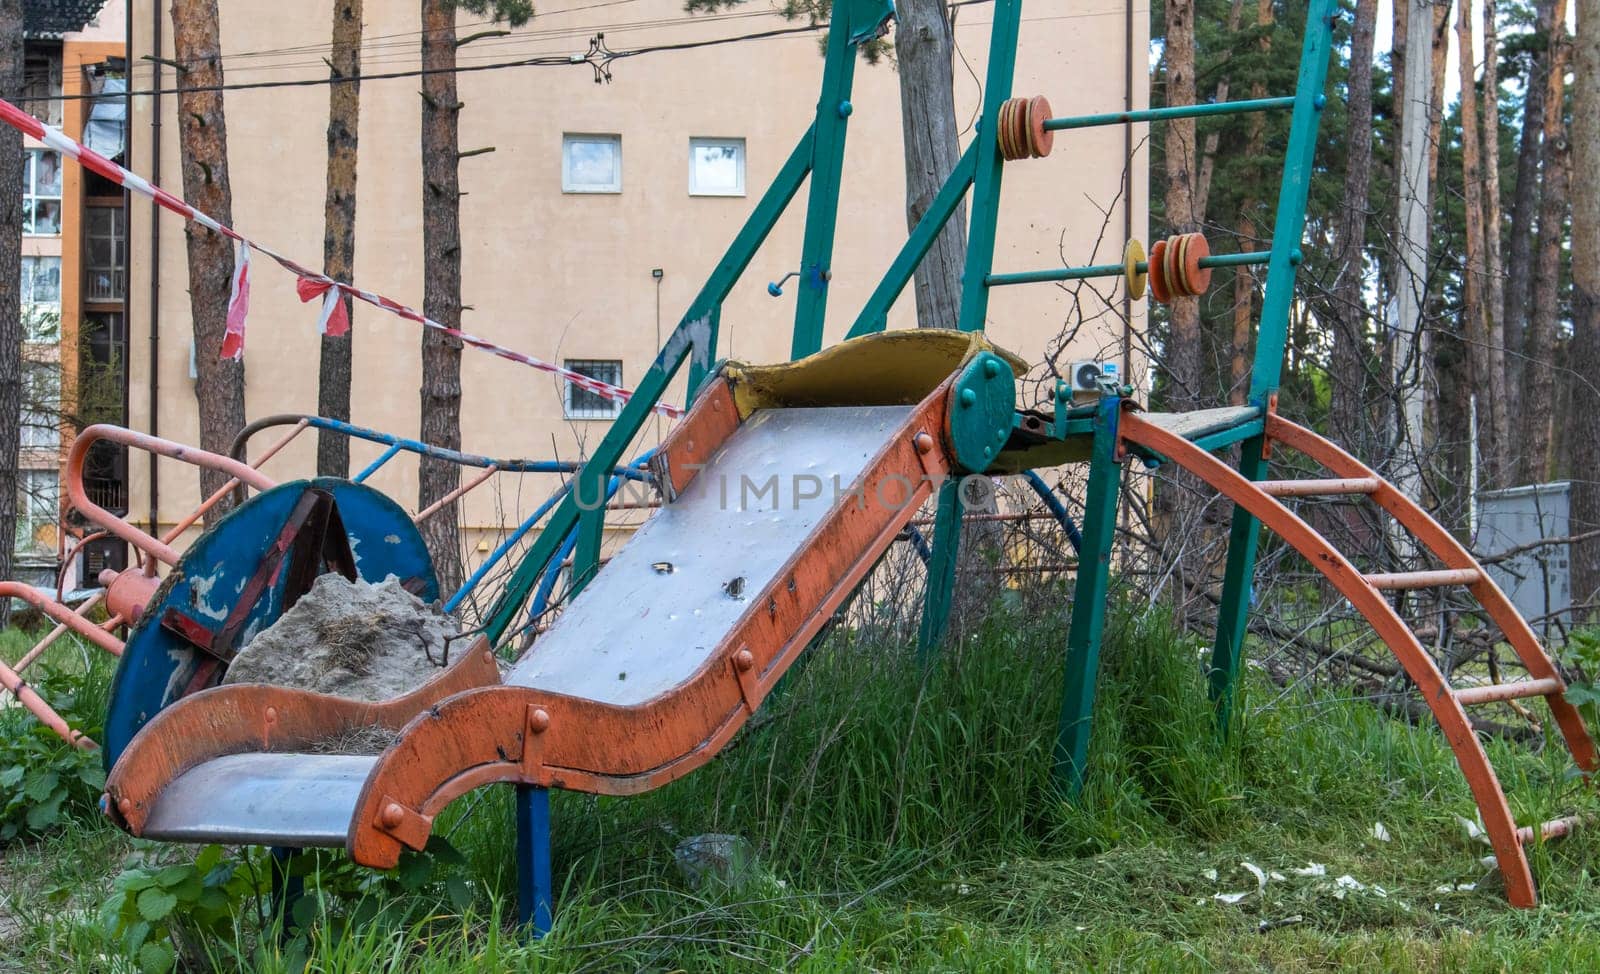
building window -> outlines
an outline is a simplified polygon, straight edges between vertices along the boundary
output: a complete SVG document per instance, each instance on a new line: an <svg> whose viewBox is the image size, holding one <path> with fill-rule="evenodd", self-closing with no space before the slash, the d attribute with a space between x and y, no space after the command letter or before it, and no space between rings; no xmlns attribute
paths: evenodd
<svg viewBox="0 0 1600 974"><path fill-rule="evenodd" d="M566 385L565 418L585 420L602 420L615 418L620 412L622 403L603 396L570 382ZM566 360L564 364L567 369L614 386L620 386L622 382L622 362L615 360Z"/></svg>
<svg viewBox="0 0 1600 974"><path fill-rule="evenodd" d="M23 233L35 235L59 235L61 224L61 206L62 188L60 155L54 151L42 149L32 149L27 152L25 167L23 204Z"/></svg>
<svg viewBox="0 0 1600 974"><path fill-rule="evenodd" d="M124 210L119 206L91 206L86 209L85 236L85 300L92 302L121 302L125 293L124 265L126 238Z"/></svg>
<svg viewBox="0 0 1600 974"><path fill-rule="evenodd" d="M689 174L689 191L692 196L745 196L745 139L691 138L690 143Z"/></svg>
<svg viewBox="0 0 1600 974"><path fill-rule="evenodd" d="M59 339L61 257L26 255L21 258L20 295L24 340L31 342L55 342Z"/></svg>
<svg viewBox="0 0 1600 974"><path fill-rule="evenodd" d="M562 180L563 191L570 193L620 193L622 181L620 135L564 134L563 139Z"/></svg>
<svg viewBox="0 0 1600 974"><path fill-rule="evenodd" d="M26 469L19 471L18 482L16 550L23 553L53 551L56 545L56 529L59 507L59 479L56 469Z"/></svg>
<svg viewBox="0 0 1600 974"><path fill-rule="evenodd" d="M55 362L24 362L20 443L23 449L58 450L60 443L58 420L60 409L60 369Z"/></svg>
<svg viewBox="0 0 1600 974"><path fill-rule="evenodd" d="M43 123L59 128L62 124L62 65L59 49L53 52L45 51L30 51L25 54L23 88L24 104L32 115Z"/></svg>

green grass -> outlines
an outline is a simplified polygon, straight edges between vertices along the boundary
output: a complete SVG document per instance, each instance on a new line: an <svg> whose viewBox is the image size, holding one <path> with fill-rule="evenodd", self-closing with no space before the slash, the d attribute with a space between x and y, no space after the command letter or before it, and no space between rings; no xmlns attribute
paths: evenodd
<svg viewBox="0 0 1600 974"><path fill-rule="evenodd" d="M1600 968L1600 890L1587 866L1598 840L1582 832L1532 853L1545 904L1536 911L1513 911L1456 816L1474 817L1469 792L1436 728L1400 724L1360 701L1279 693L1264 681L1248 684L1233 744L1216 741L1200 666L1201 643L1152 615L1114 618L1106 646L1089 785L1078 803L1059 801L1048 787L1065 619L1000 613L920 674L908 648L831 639L787 682L721 758L685 779L640 799L602 799L558 792L553 802L559 894L555 932L542 943L523 943L503 921L515 912L509 789L488 790L457 803L438 828L470 861L470 908L458 911L437 884L385 900L385 922L337 923L352 904L335 898L309 942L311 971L616 970L1290 970L1578 970ZM0 970L117 970L117 952L96 913L125 857L188 856L193 850L140 847L85 813L66 830L0 850L0 872L26 895L9 909L20 927L0 949ZM1521 820L1600 808L1572 777L1559 746L1537 751L1495 742L1490 751ZM674 864L673 849L682 838L708 832L738 833L756 846L756 869L736 888L693 889ZM193 945L218 968L298 969L260 933L252 905L229 938ZM1261 892L1244 862L1278 874ZM1339 895L1333 881L1346 874L1366 887ZM1294 874L1314 861L1327 869L1321 878ZM345 891L356 873L330 864ZM1252 892L1232 906L1213 894ZM1381 821L1392 840L1372 837Z"/></svg>

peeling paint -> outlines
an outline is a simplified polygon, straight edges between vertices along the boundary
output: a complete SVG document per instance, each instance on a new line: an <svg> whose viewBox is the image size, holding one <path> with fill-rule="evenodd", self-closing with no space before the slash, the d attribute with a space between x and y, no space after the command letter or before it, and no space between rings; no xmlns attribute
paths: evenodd
<svg viewBox="0 0 1600 974"><path fill-rule="evenodd" d="M187 579L190 590L190 604L197 613L218 622L226 621L227 616L227 607L217 608L211 605L209 600L211 593L217 582L223 575L223 564L219 563L213 566L213 575L192 575ZM243 580L240 583L242 591Z"/></svg>

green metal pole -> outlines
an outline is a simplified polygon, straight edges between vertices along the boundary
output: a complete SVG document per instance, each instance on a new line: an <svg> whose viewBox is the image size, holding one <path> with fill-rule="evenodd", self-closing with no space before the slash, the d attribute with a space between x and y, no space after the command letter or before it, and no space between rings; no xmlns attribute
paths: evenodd
<svg viewBox="0 0 1600 974"><path fill-rule="evenodd" d="M1251 400L1261 399L1278 389L1299 257L1319 125L1326 98L1324 92L1332 43L1332 24L1338 8L1335 0L1311 0L1279 197L1253 367Z"/></svg>
<svg viewBox="0 0 1600 974"><path fill-rule="evenodd" d="M847 339L885 330L888 311L899 297L973 182L978 157L978 143L976 139L965 152L909 236L905 244L866 303L847 335Z"/></svg>
<svg viewBox="0 0 1600 974"><path fill-rule="evenodd" d="M999 106L1011 95L1020 15L1021 0L995 0L983 118L968 155L975 154L974 184L959 326L964 331L983 330L987 308L986 280L993 264L1002 165L995 133ZM918 653L926 657L942 638L947 628L961 528L957 484L948 481L941 490L935 527L935 547L929 565ZM957 175L953 173L940 195L951 186ZM930 228L930 241L938 230Z"/></svg>
<svg viewBox="0 0 1600 974"><path fill-rule="evenodd" d="M850 15L837 10L831 20L827 43L827 56L813 131L810 184L791 355L795 360L819 351L822 346L848 120L853 110L850 102L857 51L851 40Z"/></svg>
<svg viewBox="0 0 1600 974"><path fill-rule="evenodd" d="M1110 395L1100 399L1095 419L1089 481L1081 527L1082 543L1068 635L1061 707L1055 751L1054 778L1065 795L1075 798L1082 789L1086 771L1110 573L1110 561L1115 537L1122 468L1116 455L1117 431L1122 399Z"/></svg>
<svg viewBox="0 0 1600 974"><path fill-rule="evenodd" d="M697 346L691 365L689 384L690 402L708 375L715 356L722 304L795 196L809 173L815 122L799 141L692 303L678 326L704 319L707 324L702 327L707 348L702 350Z"/></svg>
<svg viewBox="0 0 1600 974"><path fill-rule="evenodd" d="M1337 7L1335 0L1311 0L1278 205L1252 375L1251 402L1264 409L1279 385L1308 196L1332 42L1332 26ZM1219 731L1226 735L1233 719L1233 704L1244 637L1247 630L1253 578L1260 531L1259 522L1241 507L1234 507L1225 573L1208 687L1216 707ZM1241 474L1254 482L1267 475L1263 435L1242 442Z"/></svg>
<svg viewBox="0 0 1600 974"><path fill-rule="evenodd" d="M990 274L986 281L990 287L1005 286L1107 277L1122 277L1125 272L1124 264L1116 263L1063 268L1055 268L1033 271L1000 273ZM1198 266L1204 269L1269 264L1271 251L1212 255L1199 259ZM1136 263L1136 272L1143 273L1148 271L1149 261L1140 261Z"/></svg>
<svg viewBox="0 0 1600 974"><path fill-rule="evenodd" d="M964 331L984 330L988 305L987 279L992 272L1003 169L996 133L1000 106L1011 97L1022 0L996 0L994 6L983 114L974 141L977 157L971 208L967 258L962 279L963 290L959 326Z"/></svg>
<svg viewBox="0 0 1600 974"><path fill-rule="evenodd" d="M960 545L961 515L958 477L951 476L942 483L939 490L932 552L927 565L927 585L924 610L919 633L918 659L924 666L930 661L946 635Z"/></svg>
<svg viewBox="0 0 1600 974"><path fill-rule="evenodd" d="M1290 108L1295 104L1292 96L1210 103L1132 111L1053 118L1045 122L1044 129L1052 131L1183 118L1248 113Z"/></svg>

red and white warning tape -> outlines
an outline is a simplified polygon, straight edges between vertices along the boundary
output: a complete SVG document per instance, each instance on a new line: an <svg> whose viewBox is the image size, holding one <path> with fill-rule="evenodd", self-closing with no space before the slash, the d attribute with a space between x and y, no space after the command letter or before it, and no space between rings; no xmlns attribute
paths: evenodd
<svg viewBox="0 0 1600 974"><path fill-rule="evenodd" d="M249 255L251 249L269 257L297 277L297 291L302 301L324 298L318 325L323 334L336 336L348 332L349 325L341 295L347 295L406 319L449 335L474 348L558 376L584 390L614 401L627 402L633 391L512 350L438 322L392 299L330 278L240 234L140 176L103 157L12 104L0 98L0 120L34 138L91 171L157 203L161 207L237 242L238 250L230 294L226 333L220 355L236 358L242 354L250 288ZM684 413L680 408L659 402L653 410L674 418Z"/></svg>

